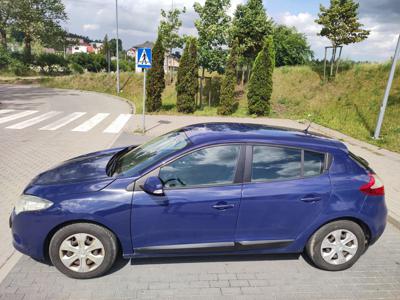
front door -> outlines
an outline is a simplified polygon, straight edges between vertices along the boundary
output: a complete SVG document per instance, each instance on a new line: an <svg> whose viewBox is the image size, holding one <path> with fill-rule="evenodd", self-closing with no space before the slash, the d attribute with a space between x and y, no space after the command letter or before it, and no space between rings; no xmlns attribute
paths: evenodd
<svg viewBox="0 0 400 300"><path fill-rule="evenodd" d="M164 195L160 196L150 195L143 191L135 188L133 199L132 222L132 239L135 252L190 252L194 250L213 251L228 249L234 245L235 228L237 220L241 195L241 176L238 164L242 146L235 144L231 145L219 145L200 149L185 155L161 167L158 175L164 184Z"/></svg>
<svg viewBox="0 0 400 300"><path fill-rule="evenodd" d="M243 197L241 203L237 226L236 241L242 244L256 245L255 244L274 246L280 247L290 243L320 215L324 202L329 200L331 189L329 176L326 171L325 160L326 154L293 148L277 147L262 145L248 146L248 152L252 153L248 158L247 182L243 187Z"/></svg>

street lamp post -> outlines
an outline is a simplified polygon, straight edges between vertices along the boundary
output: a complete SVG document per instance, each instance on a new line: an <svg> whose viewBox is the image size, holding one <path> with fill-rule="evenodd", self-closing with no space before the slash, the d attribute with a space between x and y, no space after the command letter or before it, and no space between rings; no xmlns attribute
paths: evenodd
<svg viewBox="0 0 400 300"><path fill-rule="evenodd" d="M400 55L400 35L399 35L397 44L395 52L393 59L391 70L389 76L389 78L385 92L382 104L380 108L380 111L376 127L374 134L374 139L379 139L381 129L385 112L388 101L389 96L393 80L395 74L396 64L398 59Z"/></svg>
<svg viewBox="0 0 400 300"><path fill-rule="evenodd" d="M119 60L119 34L118 15L118 0L116 0L116 51L117 67L117 71L116 69L117 75L117 94L119 94L120 90L120 79Z"/></svg>

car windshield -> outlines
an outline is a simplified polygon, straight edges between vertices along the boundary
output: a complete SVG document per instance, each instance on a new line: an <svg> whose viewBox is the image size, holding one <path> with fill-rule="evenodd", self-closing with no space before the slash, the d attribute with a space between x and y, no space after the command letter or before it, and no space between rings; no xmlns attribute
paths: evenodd
<svg viewBox="0 0 400 300"><path fill-rule="evenodd" d="M115 167L114 175L122 174L122 173L133 176L138 174L154 163L167 157L171 154L186 147L189 143L189 139L183 131L174 131L156 138L130 151L119 157Z"/></svg>

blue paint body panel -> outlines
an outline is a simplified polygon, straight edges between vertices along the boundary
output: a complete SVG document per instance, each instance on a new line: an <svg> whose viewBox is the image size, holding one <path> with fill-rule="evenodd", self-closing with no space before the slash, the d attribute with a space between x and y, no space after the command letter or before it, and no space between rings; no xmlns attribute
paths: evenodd
<svg viewBox="0 0 400 300"><path fill-rule="evenodd" d="M149 256L194 255L190 250L174 253L160 252L152 253L136 251L147 247L192 244L223 243L239 243L245 241L291 241L278 247L257 247L253 249L236 248L205 251L201 255L255 253L297 253L302 251L311 235L324 224L337 219L353 219L364 226L371 244L377 240L385 229L387 213L384 196L367 196L358 189L369 180L368 172L350 158L346 147L341 142L303 132L252 124L210 123L189 126L182 129L190 140L190 145L153 164L136 177L124 175L107 176L106 167L112 156L124 149L118 148L92 153L75 158L39 175L29 184L24 193L46 199L55 203L48 209L11 215L13 242L16 249L37 259L45 259L49 240L56 230L66 224L77 222L92 222L105 226L115 234L119 241L124 257ZM141 190L137 183L150 172L154 172L161 166L190 151L208 146L228 143L243 144L264 144L298 148L330 154L331 164L323 174L313 177L262 183L252 183L243 181L229 185L164 190L165 194L161 196L151 195ZM302 201L315 196L319 201ZM226 206L230 209L215 209L220 205Z"/></svg>

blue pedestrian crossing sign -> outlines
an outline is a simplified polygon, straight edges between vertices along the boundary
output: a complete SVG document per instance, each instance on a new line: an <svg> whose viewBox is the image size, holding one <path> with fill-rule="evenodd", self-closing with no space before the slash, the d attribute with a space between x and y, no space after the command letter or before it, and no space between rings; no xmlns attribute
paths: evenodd
<svg viewBox="0 0 400 300"><path fill-rule="evenodd" d="M136 57L136 63L137 67L142 68L151 68L152 66L152 53L150 48L138 48L138 49Z"/></svg>

